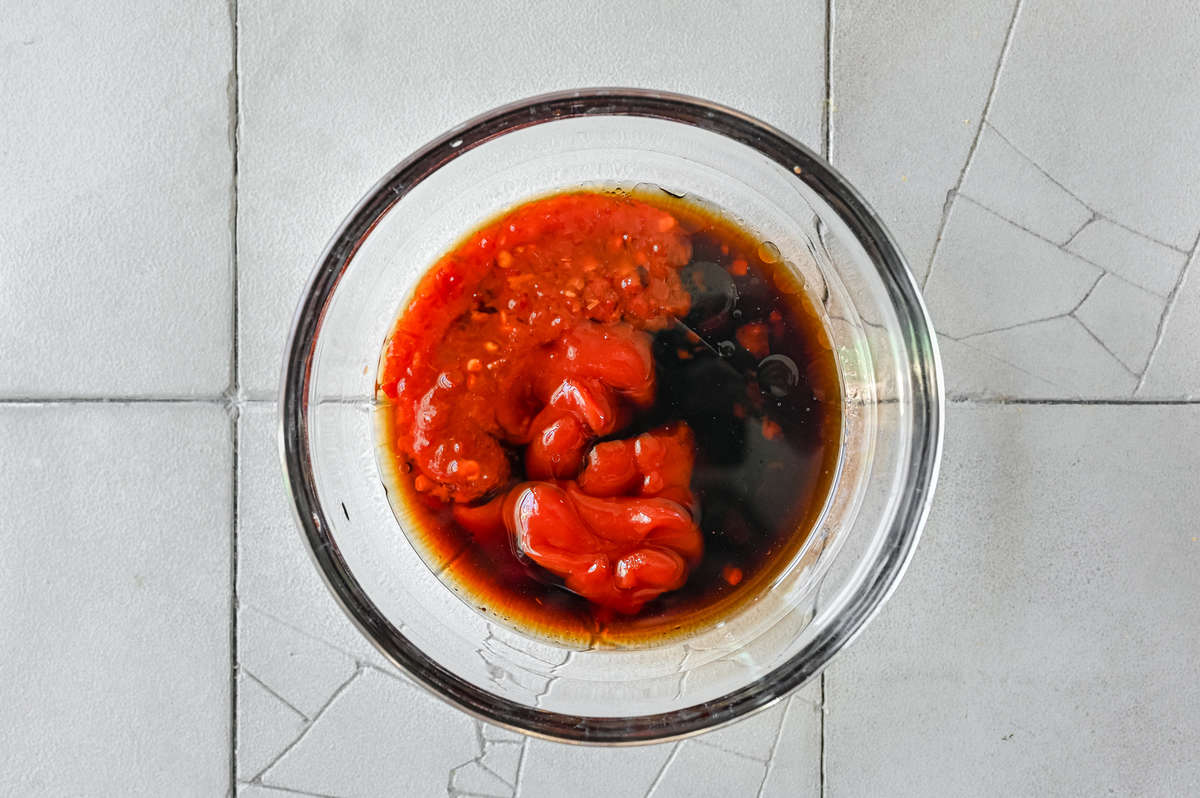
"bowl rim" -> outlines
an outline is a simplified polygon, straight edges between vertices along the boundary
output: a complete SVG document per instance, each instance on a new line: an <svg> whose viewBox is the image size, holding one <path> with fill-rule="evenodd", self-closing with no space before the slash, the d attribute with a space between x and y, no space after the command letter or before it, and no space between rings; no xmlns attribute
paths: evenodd
<svg viewBox="0 0 1200 798"><path fill-rule="evenodd" d="M404 159L371 188L340 225L314 267L294 316L285 349L278 405L278 430L281 464L294 515L312 559L334 597L360 632L390 661L434 695L478 719L530 735L556 741L611 745L632 745L680 739L709 731L776 703L821 672L834 654L851 642L890 597L907 568L928 515L940 465L944 429L945 399L936 335L914 278L890 233L860 195L824 158L788 135L751 116L713 102L670 92L623 88L593 88L542 94L498 107L449 130ZM359 244L381 218L417 184L454 158L506 133L557 120L590 116L629 116L654 118L702 128L748 146L791 172L830 205L855 236L877 268L904 329L903 345L909 355L915 396L914 429L900 493L881 554L859 578L833 621L783 665L721 697L671 712L624 717L570 715L530 707L491 693L452 673L410 641L380 613L352 573L330 534L331 527L316 491L308 445L308 389L313 354L324 311Z"/></svg>

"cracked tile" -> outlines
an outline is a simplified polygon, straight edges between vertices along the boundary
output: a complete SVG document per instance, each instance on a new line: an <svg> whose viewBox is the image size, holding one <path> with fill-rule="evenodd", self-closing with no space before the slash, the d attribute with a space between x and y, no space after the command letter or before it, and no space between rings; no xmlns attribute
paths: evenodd
<svg viewBox="0 0 1200 798"><path fill-rule="evenodd" d="M1162 328L1161 339L1137 395L1146 398L1200 398L1200 359L1197 355L1196 342L1200 340L1200 268L1197 264L1198 258L1194 253L1190 266Z"/></svg>
<svg viewBox="0 0 1200 798"><path fill-rule="evenodd" d="M1131 372L1142 374L1157 336L1158 325L1164 306L1163 300L1119 278L1106 274L1074 314Z"/></svg>
<svg viewBox="0 0 1200 798"><path fill-rule="evenodd" d="M470 761L451 770L450 781L450 787L457 793L462 793L500 798L507 798L513 794L513 787L500 779L477 761Z"/></svg>
<svg viewBox="0 0 1200 798"><path fill-rule="evenodd" d="M815 796L821 794L821 733L820 680L815 680L789 699L770 762L760 798L792 798L803 795Z"/></svg>
<svg viewBox="0 0 1200 798"><path fill-rule="evenodd" d="M256 784L246 784L242 783L237 786L236 798L286 798L306 795L289 790Z"/></svg>
<svg viewBox="0 0 1200 798"><path fill-rule="evenodd" d="M450 772L449 788L453 794L496 796L500 798L512 798L524 749L523 742L495 742L484 735L484 724L477 722L481 736L482 753L471 760L455 767Z"/></svg>
<svg viewBox="0 0 1200 798"><path fill-rule="evenodd" d="M307 726L307 720L293 708L287 705L252 678L243 673L238 676L238 707L237 720L238 726L236 760L238 778L245 780L253 779L295 740Z"/></svg>
<svg viewBox="0 0 1200 798"><path fill-rule="evenodd" d="M1200 555L1195 519L1200 512L1195 473L1200 469L1200 406L989 406L952 404L939 494L916 556L896 594L866 632L826 672L826 790L830 798L866 795L1179 795L1192 793L1200 782L1200 714L1200 664L1192 631L1200 626Z"/></svg>
<svg viewBox="0 0 1200 798"><path fill-rule="evenodd" d="M692 26L676 46L664 46L661 31L678 27L680 8L628 0L606 4L604 13L575 13L551 4L531 14L459 0L435 5L344 5L333 12L325 3L249 3L239 9L242 112L239 184L240 331L242 383L255 395L275 394L281 344L305 279L333 230L366 189L416 147L474 115L531 94L577 86L639 86L681 91L725 103L760 117L819 149L824 87L824 1L766 0L751 14L733 4L705 3L702 26ZM413 32L402 48L397 46L397 31Z"/></svg>
<svg viewBox="0 0 1200 798"><path fill-rule="evenodd" d="M970 346L1049 382L1073 396L1086 397L1129 397L1138 381L1097 338L1073 317L1061 317L971 338L968 342Z"/></svg>
<svg viewBox="0 0 1200 798"><path fill-rule="evenodd" d="M509 785L515 784L518 772L522 751L522 743L488 743L485 738L485 750L479 762Z"/></svg>
<svg viewBox="0 0 1200 798"><path fill-rule="evenodd" d="M232 305L230 210L232 167L228 125L227 84L231 66L231 28L225 3L192 1L142 7L112 0L74 5L31 3L6 4L0 38L3 65L0 98L5 114L0 136L0 218L4 219L0 258L6 272L0 296L0 348L6 364L0 371L0 394L8 396L216 396L229 385Z"/></svg>
<svg viewBox="0 0 1200 798"><path fill-rule="evenodd" d="M1084 203L1112 219L1182 249L1190 247L1200 225L1200 158L1196 158L1196 141L1200 139L1200 93L1194 89L1200 69L1200 16L1191 0L1164 0L1153 5L1153 14L1137 3L1112 4L1101 13L1087 0L1054 1L1028 0L1015 29L1011 50L990 114L990 121L1035 162L1071 189Z"/></svg>
<svg viewBox="0 0 1200 798"><path fill-rule="evenodd" d="M699 744L692 739L679 743L679 750L667 766L660 779L646 798L693 798L698 795L727 796L744 796L755 795L762 784L766 768L764 763Z"/></svg>
<svg viewBox="0 0 1200 798"><path fill-rule="evenodd" d="M897 239L920 282L925 275L943 219L943 208L948 193L956 186L977 130L1014 7L1014 0L983 4L939 2L932 0L900 4L840 0L835 4L831 55L833 104L831 114L833 162L859 189ZM937 57L913 57L919 52Z"/></svg>
<svg viewBox="0 0 1200 798"><path fill-rule="evenodd" d="M962 193L1004 217L1046 238L1059 243L1065 242L1092 217L1093 212L1018 151L991 126L984 124L976 150L964 177Z"/></svg>
<svg viewBox="0 0 1200 798"><path fill-rule="evenodd" d="M569 654L560 648L535 640L525 638L518 634L496 624L487 624L488 633L484 643L485 648L498 659L530 671L547 671L554 672L554 668L560 667L567 661Z"/></svg>
<svg viewBox="0 0 1200 798"><path fill-rule="evenodd" d="M651 714L668 711L677 707L679 695L687 696L686 685L679 673L667 673L618 684L610 682L607 691L615 701L638 701L644 712ZM583 675L595 662L577 669L572 668L569 677L561 673L542 680L544 687L536 693L535 707L553 705L566 712L586 714L594 709L596 698L595 680ZM506 678L496 682L507 687L513 686L513 681ZM525 681L536 683L536 677L525 677ZM610 668L622 664L610 662ZM582 659L574 659L573 663L580 663Z"/></svg>
<svg viewBox="0 0 1200 798"><path fill-rule="evenodd" d="M334 691L352 675L355 669L355 661L351 656L332 646L269 617L253 607L242 606L238 609L239 665L250 672L307 717L311 718L327 701Z"/></svg>
<svg viewBox="0 0 1200 798"><path fill-rule="evenodd" d="M506 742L522 742L525 738L523 735L491 724L481 722L482 730L482 734L485 740L489 741Z"/></svg>
<svg viewBox="0 0 1200 798"><path fill-rule="evenodd" d="M488 677L496 686L507 694L534 703L541 697L546 695L556 680L553 676L547 677L528 670L486 649L481 649L477 652L484 662Z"/></svg>
<svg viewBox="0 0 1200 798"><path fill-rule="evenodd" d="M1070 243L1067 249L1117 275L1161 297L1166 297L1174 287L1186 260L1186 255L1130 231L1106 219L1098 219L1087 225Z"/></svg>
<svg viewBox="0 0 1200 798"><path fill-rule="evenodd" d="M1070 312L1094 285L1100 272L1098 268L1027 232L970 201L961 199L954 206L926 288L927 301L937 330L958 339L990 331L1012 327Z"/></svg>
<svg viewBox="0 0 1200 798"><path fill-rule="evenodd" d="M343 796L412 795L428 794L433 785L446 785L450 770L481 755L473 720L413 686L368 668L363 670L312 724L296 744L263 775L262 783L305 791Z"/></svg>
<svg viewBox="0 0 1200 798"><path fill-rule="evenodd" d="M561 795L565 774L586 774L586 778L574 778L571 783L571 798L645 798L673 748L672 743L626 748L601 748L577 746L529 739L518 792L519 798L539 798Z"/></svg>
<svg viewBox="0 0 1200 798"><path fill-rule="evenodd" d="M275 437L276 407L272 404L249 404L242 412L239 424L238 575L239 618L248 618L249 624L238 636L239 657L256 667L266 667L261 677L297 698L297 706L311 707L315 696L334 686L330 671L345 667L320 653L319 647L300 649L301 643L288 632L288 627L344 653L347 657L390 670L395 669L352 624L330 594L313 563L293 518L280 467ZM283 651L306 651L300 659L290 661ZM264 615L277 620L276 624L261 622Z"/></svg>
<svg viewBox="0 0 1200 798"><path fill-rule="evenodd" d="M1011 363L1005 361L976 347L970 340L963 343L939 334L938 341L944 372L950 385L948 393L952 398L962 396L996 398L1023 397L1050 398L1065 398L1073 396L1072 392Z"/></svg>
<svg viewBox="0 0 1200 798"><path fill-rule="evenodd" d="M740 754L764 761L769 758L772 747L776 739L787 703L781 702L770 708L725 728L707 733L694 739L699 742L727 751Z"/></svg>
<svg viewBox="0 0 1200 798"><path fill-rule="evenodd" d="M230 790L230 646L231 424L223 409L209 404L90 404L0 406L0 476L5 510L0 519L0 697L6 719L0 726L0 795L221 795Z"/></svg>

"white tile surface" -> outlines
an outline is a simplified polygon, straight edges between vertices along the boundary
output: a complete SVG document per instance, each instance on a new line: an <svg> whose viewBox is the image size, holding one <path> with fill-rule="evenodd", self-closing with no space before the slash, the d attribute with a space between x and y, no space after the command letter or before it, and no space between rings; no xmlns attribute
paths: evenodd
<svg viewBox="0 0 1200 798"><path fill-rule="evenodd" d="M821 768L822 725L821 686L818 680L798 692L789 700L777 739L768 762L768 768L761 795L765 798L790 798L794 796L815 796L820 794L822 781Z"/></svg>
<svg viewBox="0 0 1200 798"><path fill-rule="evenodd" d="M755 114L818 148L824 88L824 0L760 0L740 6L722 3L648 3L625 0L587 8L520 2L505 7L460 1L436 4L342 4L336 9L311 1L244 3L240 13L242 102L239 188L240 326L242 385L254 396L275 393L284 337L305 278L337 225L372 184L415 148L454 125L502 103L545 91L600 85L644 86L697 94Z"/></svg>
<svg viewBox="0 0 1200 798"><path fill-rule="evenodd" d="M1160 244L1106 219L1096 219L1083 228L1071 241L1066 249L1100 266L1161 297L1167 297L1176 285L1187 257L1185 253Z"/></svg>
<svg viewBox="0 0 1200 798"><path fill-rule="evenodd" d="M482 755L466 763L453 768L450 772L450 787L462 794L496 795L505 798L513 794L524 748L522 743L493 743L485 739Z"/></svg>
<svg viewBox="0 0 1200 798"><path fill-rule="evenodd" d="M919 279L925 274L941 226L948 193L956 187L978 128L1016 0L976 4L965 0L923 0L906 3L888 3L875 0L836 0L833 5L831 149L833 164L857 186L895 236Z"/></svg>
<svg viewBox="0 0 1200 798"><path fill-rule="evenodd" d="M976 341L957 341L939 333L938 340L944 375L953 375L954 383L948 390L948 396L955 400L966 396L988 399L1003 399L1015 396L1061 399L1071 397L1073 392L1038 376L1014 362L1001 359L1006 354L1002 348L994 356Z"/></svg>
<svg viewBox="0 0 1200 798"><path fill-rule="evenodd" d="M1163 306L1161 300L1141 288L1111 274L1105 274L1075 312L1075 317L1093 335L1133 374L1141 374L1145 369L1150 352L1154 344Z"/></svg>
<svg viewBox="0 0 1200 798"><path fill-rule="evenodd" d="M1200 464L1200 406L956 406L951 407L942 482L929 526L903 584L877 621L827 672L826 781L827 795L1185 795L1200 790L1200 713L1200 668L1194 631L1200 624L1200 544L1196 540L1200 498L1194 479Z"/></svg>
<svg viewBox="0 0 1200 798"><path fill-rule="evenodd" d="M238 776L241 781L331 795L375 794L385 789L420 795L417 785L448 785L463 794L513 795L520 763L519 796L550 796L566 773L591 773L580 794L644 796L656 782L661 795L676 795L692 777L717 785L751 778L757 791L773 751L782 751L775 795L788 784L819 781L820 715L807 709L819 701L819 684L807 688L789 704L780 704L730 727L696 738L664 769L672 744L633 749L597 749L536 741L472 720L393 676L383 676L384 661L342 615L312 565L290 515L275 448L275 405L253 402L241 415L239 457L239 660L246 672L267 687L251 684L247 700L239 701ZM414 712L420 706L422 723L400 722L388 712ZM438 757L429 757L428 727L439 730ZM289 751L256 780L265 762L290 746Z"/></svg>
<svg viewBox="0 0 1200 798"><path fill-rule="evenodd" d="M443 790L450 770L481 755L473 721L411 684L371 668L364 668L353 678L321 714L316 717L297 743L263 773L262 783L310 793L371 797L386 794L415 795Z"/></svg>
<svg viewBox="0 0 1200 798"><path fill-rule="evenodd" d="M238 676L237 689L238 712L237 719L236 769L239 777L248 780L258 775L276 760L301 734L307 725L307 718L286 703L274 692L242 671Z"/></svg>
<svg viewBox="0 0 1200 798"><path fill-rule="evenodd" d="M0 30L0 106L5 110L0 133L0 218L5 219L0 241L0 351L0 396L216 396L230 385L232 290L230 217L232 168L228 92L232 51L229 12L224 3L195 0L142 7L118 0L82 4L4 3Z"/></svg>
<svg viewBox="0 0 1200 798"><path fill-rule="evenodd" d="M764 763L707 746L693 740L688 740L679 744L677 751L658 781L646 798L691 798L698 795L717 796L735 796L753 795L762 786L766 768Z"/></svg>
<svg viewBox="0 0 1200 798"><path fill-rule="evenodd" d="M294 798L299 794L291 790L260 785L244 784L238 783L236 794L237 798Z"/></svg>
<svg viewBox="0 0 1200 798"><path fill-rule="evenodd" d="M351 624L328 591L311 560L294 520L279 464L275 430L276 419L274 403L252 403L243 410L239 421L238 540L239 657L251 671L304 712L313 712L347 679L347 662L361 661L388 668L386 661Z"/></svg>
<svg viewBox="0 0 1200 798"><path fill-rule="evenodd" d="M557 795L564 784L571 783L571 795L611 798L656 796L757 794L761 787L763 796L789 796L820 790L820 714L815 708L819 703L819 680L784 702L733 725L677 744L671 743L624 749L580 747L534 740L529 741L521 772L518 796L535 798Z"/></svg>
<svg viewBox="0 0 1200 798"><path fill-rule="evenodd" d="M1064 244L1073 239L1093 216L1093 212L1016 149L990 125L986 124L982 128L975 153L964 176L961 193L1009 221L1057 244Z"/></svg>
<svg viewBox="0 0 1200 798"><path fill-rule="evenodd" d="M937 331L960 339L1069 314L1086 297L1101 275L1100 269L1031 234L967 199L955 205L925 291Z"/></svg>
<svg viewBox="0 0 1200 798"><path fill-rule="evenodd" d="M1200 359L1197 355L1197 343L1200 339L1200 269L1197 265L1199 254L1193 254L1189 269L1179 289L1172 306L1164 321L1159 345L1146 372L1144 383L1137 392L1140 397L1200 398Z"/></svg>
<svg viewBox="0 0 1200 798"><path fill-rule="evenodd" d="M1108 407L1085 402L1200 399L1199 191L1200 17L1189 0L1154 3L1023 0L1010 32L1015 2L834 0L829 113L833 159L879 212L929 290L952 403L942 484L927 535L894 602L829 673L823 714L819 683L746 722L687 742L630 749L592 749L537 741L466 718L397 677L330 599L293 524L276 457L274 405L250 402L239 419L237 719L230 719L230 420L216 403L4 405L8 398L217 397L229 388L233 339L231 81L240 78L239 232L241 388L252 397L273 397L285 327L311 264L344 213L381 174L422 142L473 114L535 92L603 83L655 87L703 95L759 115L819 149L825 84L825 0L614 4L579 10L545 3L341 6L188 0L157 9L107 0L85 5L6 3L0 13L0 215L0 452L6 512L0 519L0 698L9 711L0 727L0 794L226 795L234 757L238 797L374 795L606 796L811 795L826 795L1184 795L1200 792L1197 609L1200 405ZM232 11L239 17L239 74L232 75ZM1085 401L1065 406L1005 405L1014 398Z"/></svg>
<svg viewBox="0 0 1200 798"><path fill-rule="evenodd" d="M239 783L236 792L237 798L288 798L289 795L293 798L297 795L294 791L260 785L242 784Z"/></svg>
<svg viewBox="0 0 1200 798"><path fill-rule="evenodd" d="M1200 227L1200 159L1196 158L1196 142L1200 134L1200 99L1195 77L1200 71L1200 16L1191 0L1161 0L1150 8L1136 2L1114 2L1101 9L1087 0L1025 0L989 119L1018 148L1088 205L1104 215L1158 240L1185 249L1190 248Z"/></svg>
<svg viewBox="0 0 1200 798"><path fill-rule="evenodd" d="M572 795L581 798L644 798L655 783L675 748L672 743L624 749L574 746L530 739L522 769L519 795L525 798L557 795L569 777L575 776L571 782Z"/></svg>
<svg viewBox="0 0 1200 798"><path fill-rule="evenodd" d="M229 418L219 406L188 404L5 406L0 409L0 482L5 508L0 520L0 696L6 719L0 725L0 795L222 795L229 787L230 727L230 631L231 439Z"/></svg>
<svg viewBox="0 0 1200 798"><path fill-rule="evenodd" d="M954 204L926 286L926 301L945 347L946 382L951 396L1015 398L1130 398L1136 389L1161 330L1161 322L1168 299L1142 286L1153 282L1154 266L1139 272L1119 250L1085 248L1097 259L1086 259L1073 249L1092 230L1117 229L1124 238L1137 237L1104 220L1091 220L1069 244L1053 241L1055 223L1046 221L1039 229L1026 228L962 193ZM1160 251L1171 252L1160 245L1143 242ZM1059 234L1069 225L1057 225Z"/></svg>
<svg viewBox="0 0 1200 798"><path fill-rule="evenodd" d="M239 667L245 673L270 686L277 696L306 718L312 718L328 700L336 689L353 675L356 663L354 658L333 645L273 618L246 602L239 614L239 639L246 643L240 647Z"/></svg>
<svg viewBox="0 0 1200 798"><path fill-rule="evenodd" d="M770 758L771 752L778 738L786 708L786 703L780 703L729 727L711 732L697 739L707 745L729 752L764 761Z"/></svg>
<svg viewBox="0 0 1200 798"><path fill-rule="evenodd" d="M987 356L1047 382L1053 386L1050 398L1129 397L1136 388L1137 376L1128 370L1100 339L1086 328L1074 315L1063 315L965 339L964 343ZM1023 393L1018 395L1046 398L1037 394ZM962 387L954 380L950 390Z"/></svg>
<svg viewBox="0 0 1200 798"><path fill-rule="evenodd" d="M924 2L915 7L846 0L834 4L832 150L834 161L858 186L896 235L920 282L928 279L929 299L940 332L962 341L952 355L959 368L946 372L951 393L966 397L1035 398L1129 398L1140 381L1139 398L1165 398L1187 393L1188 388L1172 381L1190 366L1164 363L1142 381L1146 348L1166 327L1158 323L1200 229L1200 162L1192 155L1200 129L1200 95L1191 76L1200 72L1200 55L1191 43L1200 32L1200 15L1184 0L1160 4L1150 16L1135 3L1123 2L1102 13L1089 3L1024 0L1014 18L1013 3ZM1102 323L1094 305L1089 326L1064 321L1082 294L1063 272L1071 255L1140 286L1163 301L1156 314L1148 301L1106 307ZM1020 234L978 222L981 207L1008 221ZM991 329L987 342L964 338ZM1015 18L1005 52L1005 32Z"/></svg>

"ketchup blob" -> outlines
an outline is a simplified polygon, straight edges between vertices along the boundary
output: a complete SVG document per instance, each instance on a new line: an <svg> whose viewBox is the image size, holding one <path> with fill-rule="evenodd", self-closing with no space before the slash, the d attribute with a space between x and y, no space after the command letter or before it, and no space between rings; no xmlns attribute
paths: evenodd
<svg viewBox="0 0 1200 798"><path fill-rule="evenodd" d="M691 259L690 241L673 215L650 205L603 194L568 194L531 203L483 229L440 261L421 283L389 340L378 387L394 404L398 447L415 469L414 487L429 497L454 504L457 521L480 535L496 535L495 510L462 506L505 490L502 515L516 552L561 578L565 587L599 605L630 614L661 593L680 587L703 551L688 483L695 454L685 426L667 434L664 443L651 433L629 443L632 468L644 481L616 491L607 483L592 497L585 486L600 483L616 442L593 448L593 442L628 426L635 412L652 404L656 394L650 331L663 329L691 308L678 272ZM512 488L514 451L520 448L525 482ZM581 484L569 483L582 469L590 456L589 475Z"/></svg>

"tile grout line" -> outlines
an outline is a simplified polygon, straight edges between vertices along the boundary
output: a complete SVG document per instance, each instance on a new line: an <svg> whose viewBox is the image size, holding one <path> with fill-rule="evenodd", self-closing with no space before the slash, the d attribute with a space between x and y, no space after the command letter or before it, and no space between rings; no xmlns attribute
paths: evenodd
<svg viewBox="0 0 1200 798"><path fill-rule="evenodd" d="M1000 77L1010 51L1020 13L1024 0L1016 0L1013 12L997 62L996 67L975 134L963 165L955 184L948 192L937 234L921 286L925 290L932 274L937 254L955 201L960 191L967 172L974 158L984 127L987 126L988 116L998 88Z"/></svg>
<svg viewBox="0 0 1200 798"><path fill-rule="evenodd" d="M76 396L44 397L0 397L0 406L41 405L51 406L100 404L123 405L159 404L187 404L220 406L230 408L235 406L241 408L253 405L273 405L278 401L274 398L260 398L242 397L235 399L226 394L215 396L200 396L196 397L178 396L114 396L96 397Z"/></svg>
<svg viewBox="0 0 1200 798"><path fill-rule="evenodd" d="M237 624L238 608L237 584L238 578L238 526L240 443L240 409L235 404L230 410L230 420L232 435L232 454L230 534L230 718L230 745L229 760L231 792L236 794L237 774L237 762L236 755L238 743L237 734L238 722L238 628Z"/></svg>
<svg viewBox="0 0 1200 798"><path fill-rule="evenodd" d="M826 101L824 101L824 143L824 154L831 167L833 163L833 8L834 0L826 0ZM820 794L821 798L826 794L826 772L824 772L824 746L826 746L826 723L824 717L824 671L821 671L821 744L817 751L817 770L821 777L820 786ZM780 732L787 719L786 711L780 725ZM767 780L763 777L763 786L767 786ZM775 752L772 750L773 761Z"/></svg>
<svg viewBox="0 0 1200 798"><path fill-rule="evenodd" d="M192 404L225 406L229 404L227 396L190 397L184 396L131 396L121 397L87 397L75 396L53 397L23 397L17 396L0 398L0 406L9 405L48 405L52 406L78 404Z"/></svg>
<svg viewBox="0 0 1200 798"><path fill-rule="evenodd" d="M827 790L826 753L826 671L822 670L820 678L820 735L819 758L820 792L821 798L825 797Z"/></svg>
<svg viewBox="0 0 1200 798"><path fill-rule="evenodd" d="M1191 398L1161 399L1107 398L1074 399L1068 398L1022 398L957 395L951 394L947 396L947 403L962 405L1004 406L1118 406L1141 407L1192 406L1200 405L1200 397Z"/></svg>
<svg viewBox="0 0 1200 798"><path fill-rule="evenodd" d="M237 793L238 706L238 544L240 445L240 418L242 406L240 384L240 353L239 258L238 241L240 133L240 33L238 0L229 0L229 15L231 30L231 71L228 91L231 162L230 184L231 300L232 305L231 324L230 387L227 395L232 429L232 495L230 538L230 737L229 762L230 796Z"/></svg>
<svg viewBox="0 0 1200 798"><path fill-rule="evenodd" d="M826 78L824 112L824 154L827 161L832 165L833 161L832 142L832 106L833 102L832 81L832 47L834 16L834 0L826 0L826 46L825 50L826 62ZM823 798L826 794L826 771L825 762L826 740L825 704L826 674L823 669L820 675L820 711L818 760L819 778L819 796ZM787 718L786 710L781 722L780 733ZM764 775L763 788L767 782ZM772 761L774 756L774 748L772 754Z"/></svg>
<svg viewBox="0 0 1200 798"><path fill-rule="evenodd" d="M230 227L231 237L231 294L232 306L230 398L236 402L240 395L240 342L239 338L240 318L239 295L239 248L238 244L240 131L240 63L239 40L240 36L238 0L230 0L230 19L232 31L232 64L229 94L231 165Z"/></svg>
<svg viewBox="0 0 1200 798"><path fill-rule="evenodd" d="M234 403L225 398L180 398L90 398L72 397L55 399L39 398L0 398L0 407L22 407L88 405L98 404L119 405L187 404L226 407L231 414L236 410L239 416L242 410L252 407L266 407L276 404L276 399L242 399ZM1110 404L1146 405L1167 404L1200 404L1200 397L1134 398L1088 398L998 397L970 396L965 394L949 395L949 401L960 402L1001 403ZM983 333L973 334L962 339L958 339L943 333L938 334L958 343L970 344L970 339ZM1050 319L1057 318L1070 314L1061 314Z"/></svg>
<svg viewBox="0 0 1200 798"><path fill-rule="evenodd" d="M833 0L826 0L825 7L825 73L824 96L822 104L822 153L828 163L832 164L832 65L831 58L833 15Z"/></svg>

